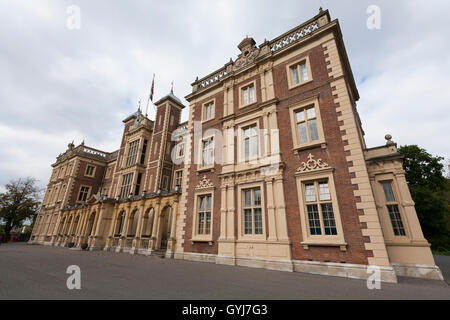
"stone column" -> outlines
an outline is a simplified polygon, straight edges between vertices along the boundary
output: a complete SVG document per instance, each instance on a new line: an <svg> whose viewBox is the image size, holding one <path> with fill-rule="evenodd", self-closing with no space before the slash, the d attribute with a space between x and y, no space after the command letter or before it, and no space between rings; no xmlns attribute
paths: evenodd
<svg viewBox="0 0 450 320"><path fill-rule="evenodd" d="M171 228L170 237L168 241L168 243L166 255L167 258L171 258L174 256L176 237L176 228L178 212L178 199L175 199L173 205L171 209Z"/></svg>
<svg viewBox="0 0 450 320"><path fill-rule="evenodd" d="M74 215L72 214L71 222L68 230L68 237L69 243L72 242L72 231L75 219Z"/></svg>
<svg viewBox="0 0 450 320"><path fill-rule="evenodd" d="M119 251L125 246L127 237L128 236L129 222L131 211L130 213L131 209L129 205L128 207L125 214L125 220L124 227L121 234L120 244L117 252L121 252Z"/></svg>
<svg viewBox="0 0 450 320"><path fill-rule="evenodd" d="M267 198L268 220L268 229L269 233L268 240L271 241L277 241L277 233L276 226L277 228L275 213L273 185L273 178L269 178L267 179L266 180Z"/></svg>
<svg viewBox="0 0 450 320"><path fill-rule="evenodd" d="M94 222L93 231L94 232L93 237L90 248L91 251L97 249L102 246L102 239L103 237L101 233L100 234L101 226L102 226L105 215L106 208L102 204L96 213L96 217Z"/></svg>
<svg viewBox="0 0 450 320"><path fill-rule="evenodd" d="M289 241L287 226L286 211L286 207L284 198L283 177L279 177L275 179L275 194L274 192L275 198L276 222L278 239L282 241Z"/></svg>
<svg viewBox="0 0 450 320"><path fill-rule="evenodd" d="M220 220L220 235L219 240L226 240L227 238L227 189L228 187L226 185L221 187L221 210L220 215L221 213Z"/></svg>
<svg viewBox="0 0 450 320"><path fill-rule="evenodd" d="M109 230L107 237L106 244L104 248L104 251L108 251L111 246L112 242L112 238L114 237L114 233L116 226L117 220L117 216L119 213L117 209L117 206L114 206L112 216L112 220L110 225Z"/></svg>
<svg viewBox="0 0 450 320"><path fill-rule="evenodd" d="M80 214L81 217L80 218L78 229L78 237L76 246L79 247L81 246L83 238L84 225L87 218L87 214L85 210L82 210Z"/></svg>
<svg viewBox="0 0 450 320"><path fill-rule="evenodd" d="M135 214L139 214L138 221L136 229L135 239L133 241L133 254L135 249L140 249L141 245L142 229L142 224L144 213L144 203L141 203L140 206L140 210Z"/></svg>
<svg viewBox="0 0 450 320"><path fill-rule="evenodd" d="M152 233L149 246L149 249L152 251L157 249L157 244L158 234L160 215L160 202L158 202L155 207L154 210L154 219L152 229Z"/></svg>

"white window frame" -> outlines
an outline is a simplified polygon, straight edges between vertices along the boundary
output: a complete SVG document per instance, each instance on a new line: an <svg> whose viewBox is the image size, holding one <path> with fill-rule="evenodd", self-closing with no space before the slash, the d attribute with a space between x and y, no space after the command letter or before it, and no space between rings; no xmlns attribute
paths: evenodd
<svg viewBox="0 0 450 320"><path fill-rule="evenodd" d="M194 193L194 211L192 229L192 235L191 242L213 242L214 222L214 188L206 188L208 189L199 190ZM199 200L200 196L206 196L211 195L211 217L210 234L198 234L198 224L199 220L198 218Z"/></svg>
<svg viewBox="0 0 450 320"><path fill-rule="evenodd" d="M256 182L258 183L243 184L238 186L237 194L238 212L238 240L266 240L267 236L266 237L267 231L265 215L265 194L264 196L265 191L263 182ZM257 235L253 234L251 235L245 234L244 211L244 207L243 203L244 199L243 194L244 190L254 189L259 188L261 192L261 201L262 229L263 227L262 234Z"/></svg>
<svg viewBox="0 0 450 320"><path fill-rule="evenodd" d="M180 187L182 186L183 180L183 169L179 169L181 170L176 170L174 171L173 184L173 188L174 190L177 186L177 174L180 173L181 173L181 178L180 176L181 182Z"/></svg>
<svg viewBox="0 0 450 320"><path fill-rule="evenodd" d="M257 103L258 98L257 97L257 91L256 80L249 82L239 87L239 107L241 108L249 106L253 104ZM248 97L248 101L246 104L244 101L244 90L252 86L253 86L254 90L254 100L250 101L250 94Z"/></svg>
<svg viewBox="0 0 450 320"><path fill-rule="evenodd" d="M399 188L397 179L395 175L390 173L380 174L375 175L374 185L373 185L375 197L377 204L377 208L379 212L380 221L385 238L386 244L395 243L397 244L402 243L411 243L411 229L406 214L405 207L407 203L402 196ZM382 185L383 182L391 182L392 189L397 203L406 235L404 236L395 236L392 225L387 207L387 203Z"/></svg>
<svg viewBox="0 0 450 320"><path fill-rule="evenodd" d="M88 164L86 165L85 176L93 178L91 177L95 177L97 166L96 166L92 164ZM91 175L87 174L89 173L87 172L89 167L93 167L94 169L92 174Z"/></svg>
<svg viewBox="0 0 450 320"><path fill-rule="evenodd" d="M259 118L245 123L239 124L238 129L238 135L237 139L238 143L237 154L238 163L250 163L253 161L260 159L261 155L261 140L260 131ZM244 129L248 128L256 125L256 136L257 150L257 154L254 156L245 157L245 142Z"/></svg>
<svg viewBox="0 0 450 320"><path fill-rule="evenodd" d="M332 168L327 168L310 172L304 173L297 172L295 175L296 179L299 208L301 222L302 236L303 241L301 243L306 250L310 246L339 246L343 252L345 251L347 245L345 241L341 218L337 197ZM306 207L307 204L304 185L316 181L325 181L325 179L328 183L329 192L331 197L331 201L326 201L332 203L335 222L336 223L337 235L326 235L322 233L321 235L311 235L309 229L308 213Z"/></svg>
<svg viewBox="0 0 450 320"><path fill-rule="evenodd" d="M199 149L199 161L198 168L201 170L214 168L215 160L215 145L216 141L214 133L210 135L205 136L200 140ZM212 150L212 160L210 165L204 165L203 160L203 154L204 148L203 150L204 141L212 138L213 143L211 148Z"/></svg>
<svg viewBox="0 0 450 320"><path fill-rule="evenodd" d="M201 117L202 123L205 122L215 119L216 107L216 100L215 98L211 100L210 100L205 103L202 104L202 112ZM209 118L206 118L207 114L206 109L207 111L208 106L211 105L212 103L212 110L211 114Z"/></svg>
<svg viewBox="0 0 450 320"><path fill-rule="evenodd" d="M79 191L77 195L77 200L76 202L80 203L85 202L89 199L91 194L92 188L91 186L83 185L81 185L79 189ZM87 194L86 196L86 200L79 200L81 192L82 187L83 188L88 188Z"/></svg>
<svg viewBox="0 0 450 320"><path fill-rule="evenodd" d="M294 151L313 147L324 144L326 143L323 128L321 115L319 106L318 97L314 97L303 101L299 103L294 104L289 107L290 118L291 122L291 128L293 143L293 149ZM303 110L308 109L314 107L315 113L316 124L318 136L318 140L311 141L310 138L307 143L300 144L300 136L298 131L296 114L299 110ZM306 129L309 130L309 128Z"/></svg>
<svg viewBox="0 0 450 320"><path fill-rule="evenodd" d="M288 83L288 89L290 90L304 85L313 81L313 80L310 63L309 56L305 56L303 57L298 59L286 65L286 72ZM299 66L303 64L305 64L308 80L303 80L302 78L301 71ZM296 67L298 71L299 80L300 82L299 83L295 83L293 78L292 71L291 70L295 67Z"/></svg>

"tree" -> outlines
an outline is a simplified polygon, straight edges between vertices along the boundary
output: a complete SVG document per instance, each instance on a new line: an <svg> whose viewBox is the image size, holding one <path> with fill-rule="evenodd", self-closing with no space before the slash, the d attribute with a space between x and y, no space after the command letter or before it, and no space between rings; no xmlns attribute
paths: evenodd
<svg viewBox="0 0 450 320"><path fill-rule="evenodd" d="M10 236L11 230L16 227L22 227L24 222L28 219L32 218L36 213L40 205L39 198L39 190L36 184L36 179L29 177L25 179L12 180L12 181L5 185L6 192L0 194L0 221L4 224L5 240L8 241Z"/></svg>
<svg viewBox="0 0 450 320"><path fill-rule="evenodd" d="M444 166L442 163L443 158L433 156L423 149L415 145L408 145L399 147L399 151L404 157L404 168L406 173L406 177L412 197L415 203L415 207L425 236L431 243L433 249L437 251L450 252L450 221L449 198L450 182L444 175Z"/></svg>

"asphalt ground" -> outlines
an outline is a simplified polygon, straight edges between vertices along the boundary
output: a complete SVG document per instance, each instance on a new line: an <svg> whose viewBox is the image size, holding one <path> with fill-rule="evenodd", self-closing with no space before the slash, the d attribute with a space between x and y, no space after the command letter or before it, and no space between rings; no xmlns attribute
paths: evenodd
<svg viewBox="0 0 450 320"><path fill-rule="evenodd" d="M450 299L450 288L447 282L400 277L398 284L381 283L381 289L368 290L366 281L346 278L287 272L188 261L99 251L95 252L76 251L65 248L13 243L0 245L0 299L152 299L225 300L313 299ZM66 283L71 274L66 274L67 268L72 265L80 266L81 275L81 290L68 290ZM437 256L436 260L448 280L450 276L450 257Z"/></svg>

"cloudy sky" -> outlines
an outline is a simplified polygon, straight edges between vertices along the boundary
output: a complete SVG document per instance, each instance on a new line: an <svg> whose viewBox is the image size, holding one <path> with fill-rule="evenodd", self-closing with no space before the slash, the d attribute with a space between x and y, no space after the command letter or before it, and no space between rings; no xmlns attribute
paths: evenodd
<svg viewBox="0 0 450 320"><path fill-rule="evenodd" d="M450 1L356 1L278 1L192 0L186 1L90 0L0 0L0 186L14 178L32 176L38 178L41 186L46 186L55 157L66 150L67 144L74 139L76 144L85 139L87 145L110 151L118 149L122 130L122 119L136 110L138 99L146 100L153 73L156 73L155 95L157 99L168 93L173 80L175 94L182 99L191 91L190 85L197 76L201 77L217 69L239 53L236 45L247 35L252 36L259 45L266 38L270 40L317 14L320 6L330 10L331 16L340 20L346 46L361 97L358 106L369 147L385 144L384 135L390 132L398 144L418 144L434 154L450 158L449 130L450 126L449 106L450 90L448 75L450 68L448 15L450 8ZM377 5L381 11L381 30L369 30L366 26L368 5ZM79 30L67 28L68 9L73 4L80 8L81 25ZM188 119L186 109L183 118Z"/></svg>

